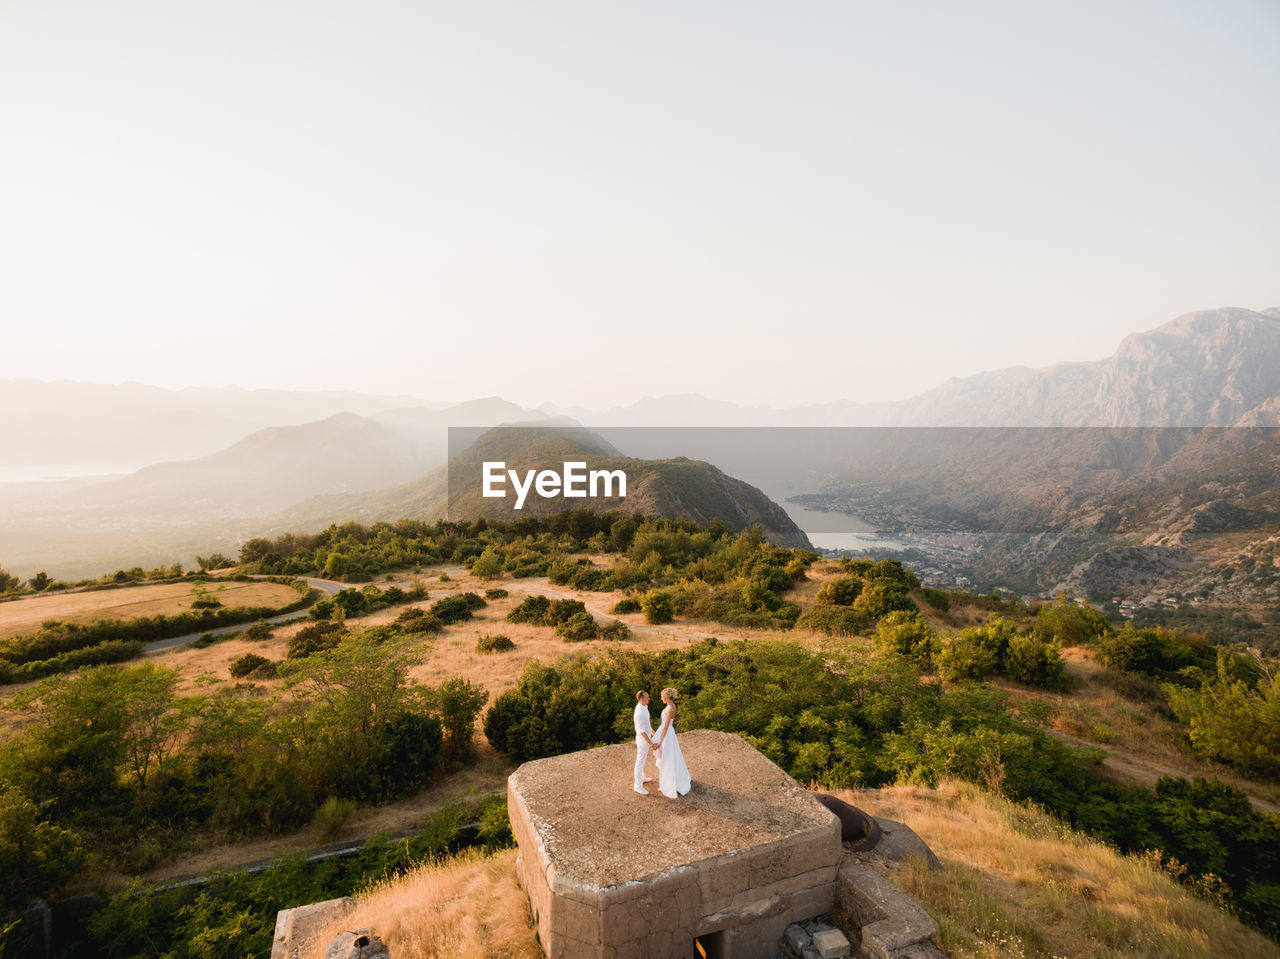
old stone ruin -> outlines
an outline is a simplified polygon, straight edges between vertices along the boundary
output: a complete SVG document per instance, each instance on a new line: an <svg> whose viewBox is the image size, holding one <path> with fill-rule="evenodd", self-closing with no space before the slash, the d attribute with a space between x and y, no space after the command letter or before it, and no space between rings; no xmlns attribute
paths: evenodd
<svg viewBox="0 0 1280 959"><path fill-rule="evenodd" d="M525 763L508 780L508 807L517 844L519 879L529 898L538 937L549 959L753 959L786 955L832 959L857 953L884 959L922 959L941 955L931 943L937 928L929 917L875 869L876 850L895 858L933 854L902 824L873 819L847 805L805 790L740 737L710 730L682 734L681 747L693 776L693 791L677 800L664 799L652 783L649 798L631 790L634 745L621 744Z"/></svg>
<svg viewBox="0 0 1280 959"><path fill-rule="evenodd" d="M648 798L631 791L635 745L625 743L528 762L515 771L508 780L508 808L518 848L517 868L541 945L549 959L839 959L853 955L889 959L941 959L933 920L885 876L884 862L916 856L938 864L930 849L904 824L866 814L834 798L805 790L739 736L709 730L681 734L681 746L694 780L690 794L668 801L652 782ZM279 913L272 959L298 959L328 922L350 911L356 901L344 898ZM326 945L327 959L394 959L372 929L357 929Z"/></svg>

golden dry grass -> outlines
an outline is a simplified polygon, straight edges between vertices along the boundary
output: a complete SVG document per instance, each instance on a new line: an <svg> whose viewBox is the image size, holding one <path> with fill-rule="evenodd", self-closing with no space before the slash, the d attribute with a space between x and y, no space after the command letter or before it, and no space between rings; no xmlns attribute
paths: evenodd
<svg viewBox="0 0 1280 959"><path fill-rule="evenodd" d="M369 927L386 943L395 959L540 959L543 955L530 922L526 897L516 882L514 849L488 855L472 850L442 861L425 864L404 875L378 882L359 897L359 906L315 935L303 959L321 959L326 945L345 930Z"/></svg>
<svg viewBox="0 0 1280 959"><path fill-rule="evenodd" d="M173 583L31 597L0 604L0 638L33 631L47 620L82 623L105 619L125 619L188 612L195 597L191 583ZM207 592L227 607L242 606L283 606L299 598L294 588L280 584L258 582L210 582L204 585Z"/></svg>
<svg viewBox="0 0 1280 959"><path fill-rule="evenodd" d="M965 783L945 782L936 790L906 787L839 795L868 812L905 822L929 844L945 867L934 871L918 861L889 867L894 882L915 898L939 923L939 946L954 959L1033 957L1040 959L1136 959L1276 959L1277 944L1244 925L1222 909L1189 893L1149 860L1125 855L1076 833L1044 812L1014 804Z"/></svg>
<svg viewBox="0 0 1280 959"><path fill-rule="evenodd" d="M1067 694L1045 691L994 678L992 683L1006 692L1015 704L1041 703L1048 712L1046 726L1070 741L1098 746L1111 753L1103 768L1116 781L1152 786L1164 775L1215 778L1245 791L1273 812L1280 803L1280 785L1247 779L1228 766L1192 752L1186 740L1186 730L1154 704L1126 698L1104 680L1106 669L1095 662L1091 648L1074 646L1063 651L1072 688Z"/></svg>

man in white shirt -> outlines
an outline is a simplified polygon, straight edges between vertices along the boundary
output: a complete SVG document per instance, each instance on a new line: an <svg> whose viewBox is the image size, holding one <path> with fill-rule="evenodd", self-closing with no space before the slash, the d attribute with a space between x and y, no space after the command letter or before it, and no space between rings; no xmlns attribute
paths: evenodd
<svg viewBox="0 0 1280 959"><path fill-rule="evenodd" d="M637 703L634 712L634 722L636 734L637 756L634 773L634 791L645 796L651 795L643 787L643 783L653 781L644 775L644 769L647 759L654 744L651 738L654 732L648 707L649 695L646 691L642 690L636 693Z"/></svg>

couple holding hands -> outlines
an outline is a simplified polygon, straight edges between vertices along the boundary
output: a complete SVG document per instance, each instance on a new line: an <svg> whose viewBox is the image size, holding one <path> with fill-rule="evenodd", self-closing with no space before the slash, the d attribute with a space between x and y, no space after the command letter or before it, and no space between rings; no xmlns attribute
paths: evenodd
<svg viewBox="0 0 1280 959"><path fill-rule="evenodd" d="M689 792L691 785L690 775L682 755L674 726L678 693L674 688L664 688L660 696L666 705L663 710L660 732L654 733L648 706L650 696L644 689L636 693L637 703L634 712L637 752L634 774L634 791L645 796L651 795L643 786L652 779L644 776L645 766L651 749L657 761L659 790L666 798L674 799Z"/></svg>

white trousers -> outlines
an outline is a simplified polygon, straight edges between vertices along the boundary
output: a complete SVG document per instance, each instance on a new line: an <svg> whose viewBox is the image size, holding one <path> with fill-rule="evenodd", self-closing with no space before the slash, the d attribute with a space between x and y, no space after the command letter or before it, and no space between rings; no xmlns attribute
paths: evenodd
<svg viewBox="0 0 1280 959"><path fill-rule="evenodd" d="M643 788L644 770L646 762L651 751L651 747L642 734L637 734L636 738L637 752L634 775L634 785L638 788Z"/></svg>

